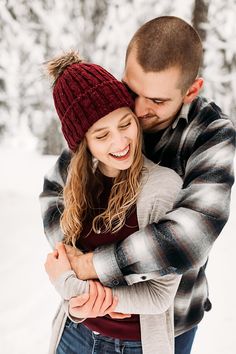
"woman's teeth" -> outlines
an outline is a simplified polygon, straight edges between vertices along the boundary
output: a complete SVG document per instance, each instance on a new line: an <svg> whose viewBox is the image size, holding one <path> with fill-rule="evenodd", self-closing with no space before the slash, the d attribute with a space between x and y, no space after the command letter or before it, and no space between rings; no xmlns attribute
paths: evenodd
<svg viewBox="0 0 236 354"><path fill-rule="evenodd" d="M117 157L124 157L129 152L130 146L126 146L128 147L126 148L122 151L114 153L111 153L112 156Z"/></svg>

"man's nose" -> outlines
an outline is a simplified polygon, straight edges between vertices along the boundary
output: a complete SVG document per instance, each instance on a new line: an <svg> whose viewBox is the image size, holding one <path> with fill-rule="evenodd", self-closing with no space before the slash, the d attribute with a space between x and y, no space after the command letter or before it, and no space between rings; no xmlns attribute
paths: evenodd
<svg viewBox="0 0 236 354"><path fill-rule="evenodd" d="M135 114L139 117L141 117L151 113L151 109L147 101L144 97L137 97L135 100Z"/></svg>

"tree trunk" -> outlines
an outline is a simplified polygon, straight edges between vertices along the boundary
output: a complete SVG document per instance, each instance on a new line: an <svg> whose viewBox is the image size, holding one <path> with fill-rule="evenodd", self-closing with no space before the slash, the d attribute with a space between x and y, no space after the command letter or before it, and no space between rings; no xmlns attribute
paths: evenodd
<svg viewBox="0 0 236 354"><path fill-rule="evenodd" d="M197 31L203 43L205 42L206 38L206 30L203 25L208 23L208 13L209 1L207 0L195 0L193 11L192 22L193 26ZM202 63L199 72L200 70L200 76L203 70L203 60ZM203 45L203 57L204 59L205 50Z"/></svg>
<svg viewBox="0 0 236 354"><path fill-rule="evenodd" d="M193 26L197 31L199 34L202 41L203 42L205 41L206 37L206 31L203 27L202 24L204 24L208 22L208 13L209 1L207 0L195 0L195 5L194 3L192 22Z"/></svg>

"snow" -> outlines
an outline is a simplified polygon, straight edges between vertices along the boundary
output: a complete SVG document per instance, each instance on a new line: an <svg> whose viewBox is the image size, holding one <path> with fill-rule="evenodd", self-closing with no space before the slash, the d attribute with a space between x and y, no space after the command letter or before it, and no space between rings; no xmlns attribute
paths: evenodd
<svg viewBox="0 0 236 354"><path fill-rule="evenodd" d="M1 237L0 260L1 258L0 274L3 281L1 294L0 311L1 315L0 324L0 352L6 354L41 354L46 353L50 330L50 324L53 313L58 302L58 298L49 283L43 267L45 256L50 249L43 235L38 199L38 195L42 187L43 174L54 161L55 157L42 157L28 150L18 148L1 148L0 159L2 164L0 193Z"/></svg>
<svg viewBox="0 0 236 354"><path fill-rule="evenodd" d="M50 249L43 232L38 200L38 196L42 188L43 175L55 162L56 156L40 156L29 148L0 146L1 173L0 196L1 233L0 264L0 275L2 280L0 310L0 343L1 353L8 354L46 354L50 335L50 326L53 315L59 302L59 298L50 284L44 269L44 263L46 256ZM234 216L236 209L236 191L234 187L233 193L230 219L221 236L216 242L211 253L210 261L208 267L208 274L210 286L210 296L213 303L213 310L207 313L199 328L192 354L233 354L235 350L235 338L233 330L236 323L236 313L235 300L236 296L234 266L234 256L236 243L234 232L236 228L236 220Z"/></svg>

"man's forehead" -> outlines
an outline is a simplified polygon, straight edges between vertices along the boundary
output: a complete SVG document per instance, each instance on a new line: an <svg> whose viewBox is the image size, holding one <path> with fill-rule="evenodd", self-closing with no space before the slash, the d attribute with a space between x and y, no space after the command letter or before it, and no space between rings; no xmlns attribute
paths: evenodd
<svg viewBox="0 0 236 354"><path fill-rule="evenodd" d="M180 90L179 85L179 72L174 69L176 68L172 68L159 72L148 72L146 73L142 70L137 69L127 66L123 75L122 81L133 91L139 95L150 98L160 98L160 97L168 99L171 95L172 92L176 94L176 90Z"/></svg>

